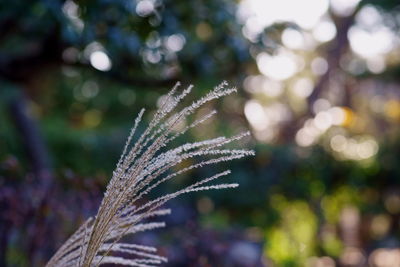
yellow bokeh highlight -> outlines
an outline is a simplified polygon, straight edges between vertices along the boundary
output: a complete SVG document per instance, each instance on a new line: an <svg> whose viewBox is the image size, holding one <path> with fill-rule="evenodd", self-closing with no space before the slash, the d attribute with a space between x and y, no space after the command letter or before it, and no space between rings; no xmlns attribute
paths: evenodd
<svg viewBox="0 0 400 267"><path fill-rule="evenodd" d="M396 121L400 120L400 101L396 100L390 100L385 104L384 109L384 111L387 116L391 119Z"/></svg>
<svg viewBox="0 0 400 267"><path fill-rule="evenodd" d="M337 191L330 195L323 197L321 204L323 212L324 212L324 216L328 222L333 224L338 223L342 209L349 204L353 204L359 201L358 198L361 195L357 191L347 186L343 186L337 190Z"/></svg>
<svg viewBox="0 0 400 267"><path fill-rule="evenodd" d="M390 229L391 223L391 218L389 215L383 214L379 214L381 215L374 216L371 222L370 228L371 236L374 238L379 239L383 237L387 234Z"/></svg>
<svg viewBox="0 0 400 267"><path fill-rule="evenodd" d="M92 109L87 111L86 111L83 116L83 122L84 126L89 128L93 128L97 126L101 123L102 117L102 112L96 109Z"/></svg>
<svg viewBox="0 0 400 267"><path fill-rule="evenodd" d="M209 40L213 33L213 31L211 27L208 23L202 22L198 24L196 28L196 34L199 38L200 39L204 41Z"/></svg>
<svg viewBox="0 0 400 267"><path fill-rule="evenodd" d="M317 218L307 203L303 201L287 201L283 196L275 196L272 200L273 204L281 213L281 221L279 226L268 230L266 234L267 244L265 249L268 257L274 262L280 266L284 265L286 263L300 260L303 264L314 252L317 226Z"/></svg>
<svg viewBox="0 0 400 267"><path fill-rule="evenodd" d="M337 234L336 230L334 225L330 225L328 224L323 227L323 228L321 232L321 239L322 247L326 253L330 256L337 257L341 254L343 249L343 245Z"/></svg>
<svg viewBox="0 0 400 267"><path fill-rule="evenodd" d="M346 107L340 107L340 108L343 112L344 116L341 125L345 127L349 127L354 124L355 120L356 120L356 116L355 114L350 108Z"/></svg>

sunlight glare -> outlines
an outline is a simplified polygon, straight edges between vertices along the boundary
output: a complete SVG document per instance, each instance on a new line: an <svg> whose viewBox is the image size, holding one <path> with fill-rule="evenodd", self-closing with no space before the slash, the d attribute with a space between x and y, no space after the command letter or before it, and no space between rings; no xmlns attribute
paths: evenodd
<svg viewBox="0 0 400 267"><path fill-rule="evenodd" d="M343 16L348 16L352 14L357 6L361 0L330 0L330 4L333 11L336 15Z"/></svg>
<svg viewBox="0 0 400 267"><path fill-rule="evenodd" d="M136 7L136 12L139 16L144 17L148 16L149 15L155 10L153 1L149 0L143 0L139 2Z"/></svg>
<svg viewBox="0 0 400 267"><path fill-rule="evenodd" d="M344 109L340 107L334 107L330 109L329 112L331 114L332 120L332 124L335 125L342 125L345 123L346 117L346 113Z"/></svg>
<svg viewBox="0 0 400 267"><path fill-rule="evenodd" d="M291 88L292 93L298 97L303 98L307 98L312 92L314 87L314 83L311 79L304 77L306 78L301 78L296 80Z"/></svg>
<svg viewBox="0 0 400 267"><path fill-rule="evenodd" d="M341 152L345 150L347 146L347 138L342 135L335 135L330 141L330 145L333 150L337 152Z"/></svg>
<svg viewBox="0 0 400 267"><path fill-rule="evenodd" d="M396 267L397 263L400 262L400 249L396 248L381 248L374 250L371 254L369 258L369 262L371 266L382 267Z"/></svg>
<svg viewBox="0 0 400 267"><path fill-rule="evenodd" d="M318 114L317 113L328 110L331 106L330 102L328 100L321 98L317 100L316 100L312 107L314 112L314 113Z"/></svg>
<svg viewBox="0 0 400 267"><path fill-rule="evenodd" d="M298 70L298 67L295 60L296 60L295 56L289 53L285 52L281 52L276 55L271 56L264 52L258 55L256 61L257 61L257 65L261 73L267 76L272 79L277 80L284 80L289 78L295 74Z"/></svg>
<svg viewBox="0 0 400 267"><path fill-rule="evenodd" d="M368 31L361 28L357 26L352 26L349 31L348 35L351 47L354 52L365 58L369 58L388 53L393 49L394 36L392 31L385 27L381 27L375 31Z"/></svg>
<svg viewBox="0 0 400 267"><path fill-rule="evenodd" d="M270 26L275 23L284 22L293 22L305 29L311 29L316 25L317 25L321 17L327 12L329 5L329 0L306 0L302 1L294 0L282 0L278 1L270 0L244 0L240 2L237 15L239 21L243 23L252 18L257 20L251 22L252 27L246 23L247 31L254 32L260 32L260 29ZM256 31L251 31L252 29Z"/></svg>
<svg viewBox="0 0 400 267"><path fill-rule="evenodd" d="M357 147L357 152L358 156L362 159L367 159L375 155L378 151L378 145L376 141L374 139L370 138L366 140L359 143Z"/></svg>
<svg viewBox="0 0 400 267"><path fill-rule="evenodd" d="M271 97L277 97L281 95L283 91L283 86L280 82L267 79L263 79L265 80L262 83L262 91L266 96Z"/></svg>
<svg viewBox="0 0 400 267"><path fill-rule="evenodd" d="M170 36L169 36L166 41L166 45L167 49L173 52L176 52L181 51L186 42L185 37L181 34L174 34Z"/></svg>
<svg viewBox="0 0 400 267"><path fill-rule="evenodd" d="M333 123L331 114L330 113L326 111L322 111L317 114L314 120L314 123L317 128L322 131L326 131L329 127L331 127Z"/></svg>
<svg viewBox="0 0 400 267"><path fill-rule="evenodd" d="M313 36L315 39L316 40L323 43L323 42L327 42L332 40L336 35L337 32L334 23L328 20L327 20L320 22L313 30Z"/></svg>
<svg viewBox="0 0 400 267"><path fill-rule="evenodd" d="M297 30L289 28L288 28L284 30L281 37L282 42L287 48L294 49L304 49L305 43L305 41L302 33Z"/></svg>
<svg viewBox="0 0 400 267"><path fill-rule="evenodd" d="M329 67L327 60L321 57L316 57L318 58L313 59L311 63L311 67L312 71L315 75L322 75L326 73L328 71Z"/></svg>
<svg viewBox="0 0 400 267"><path fill-rule="evenodd" d="M357 24L364 28L369 28L373 27L382 26L384 22L383 23L383 18L380 12L374 7L370 5L365 5L357 14L355 20Z"/></svg>
<svg viewBox="0 0 400 267"><path fill-rule="evenodd" d="M93 67L101 71L108 71L111 69L112 65L112 63L110 59L106 53L100 50L96 51L94 51L94 52L90 54L90 62Z"/></svg>
<svg viewBox="0 0 400 267"><path fill-rule="evenodd" d="M259 102L254 100L251 100L246 102L244 110L245 115L247 119L250 123L253 128L257 130L262 130L266 128L269 124L269 120L265 113L263 107Z"/></svg>
<svg viewBox="0 0 400 267"><path fill-rule="evenodd" d="M386 64L385 60L383 56L375 56L377 57L369 58L367 60L367 67L370 72L377 74L382 73L386 68Z"/></svg>

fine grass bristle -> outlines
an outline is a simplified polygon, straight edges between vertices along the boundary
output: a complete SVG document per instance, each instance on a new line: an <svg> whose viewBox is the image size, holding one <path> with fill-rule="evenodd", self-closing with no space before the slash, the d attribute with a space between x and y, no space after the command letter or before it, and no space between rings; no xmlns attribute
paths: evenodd
<svg viewBox="0 0 400 267"><path fill-rule="evenodd" d="M168 150L164 148L172 141L189 130L215 116L216 111L211 112L196 120L176 133L175 127L198 109L210 101L234 93L236 89L227 87L227 83L223 82L201 98L180 110L175 111L178 105L192 90L191 86L177 94L179 83L171 90L143 133L138 137L136 142L132 141L145 110L141 110L135 121L115 170L109 183L96 216L87 220L60 248L45 266L50 267L83 266L87 267L113 263L122 265L147 267L160 265L168 260L164 257L158 256L156 248L135 244L122 243L121 238L127 235L158 228L166 226L164 222L147 222L147 219L169 214L171 210L159 208L166 202L182 194L198 191L233 188L239 185L235 183L226 183L208 184L230 174L229 170L218 173L175 192L153 199L146 199L143 203L142 198L161 184L185 172L213 164L254 155L253 150L237 149L224 149L223 146L247 136L249 132L242 133L232 137L222 137L185 144ZM202 159L183 168L169 172L172 167L182 166L183 161L206 156L210 159ZM122 252L125 256L112 256L112 252Z"/></svg>

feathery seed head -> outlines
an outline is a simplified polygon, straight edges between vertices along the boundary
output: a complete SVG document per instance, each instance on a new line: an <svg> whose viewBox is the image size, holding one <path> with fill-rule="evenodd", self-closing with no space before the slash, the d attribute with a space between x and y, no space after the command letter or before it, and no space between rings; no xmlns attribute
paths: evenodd
<svg viewBox="0 0 400 267"><path fill-rule="evenodd" d="M239 140L251 133L245 132L229 138L223 136L212 139L189 143L164 151L162 149L179 136L214 116L217 112L213 110L176 133L173 132L174 127L198 109L210 101L236 92L236 88L227 88L228 84L225 80L203 97L178 111L173 112L179 104L192 90L192 85L183 90L180 94L176 94L180 83L176 84L166 96L145 131L138 137L136 142L133 141L137 128L140 123L144 113L144 108L140 111L129 134L121 156L111 178L98 211L94 219L90 218L70 237L48 262L47 267L82 266L87 267L110 263L132 266L157 266L167 261L165 257L158 256L156 248L133 244L121 243L121 238L127 235L158 228L166 226L164 222L142 222L147 219L169 214L171 210L165 209L159 209L165 202L182 194L199 191L224 189L238 187L237 183L224 183L209 185L208 183L230 174L230 169L199 181L178 191L161 196L152 200L148 200L142 204L138 204L142 198L161 184L179 175L194 169L222 162L254 155L254 151L242 149L221 149L224 145ZM185 160L206 156L212 157L206 160L201 160L186 167L168 174L168 170ZM119 256L111 256L112 252L122 252L130 256L126 258Z"/></svg>

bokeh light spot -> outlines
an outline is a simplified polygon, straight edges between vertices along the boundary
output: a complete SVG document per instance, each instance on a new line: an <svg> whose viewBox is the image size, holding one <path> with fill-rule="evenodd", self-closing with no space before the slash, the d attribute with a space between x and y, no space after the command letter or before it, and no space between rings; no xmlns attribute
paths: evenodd
<svg viewBox="0 0 400 267"><path fill-rule="evenodd" d="M112 63L110 59L106 53L102 51L94 51L90 56L90 62L93 67L101 71L108 71L111 69L112 65Z"/></svg>

